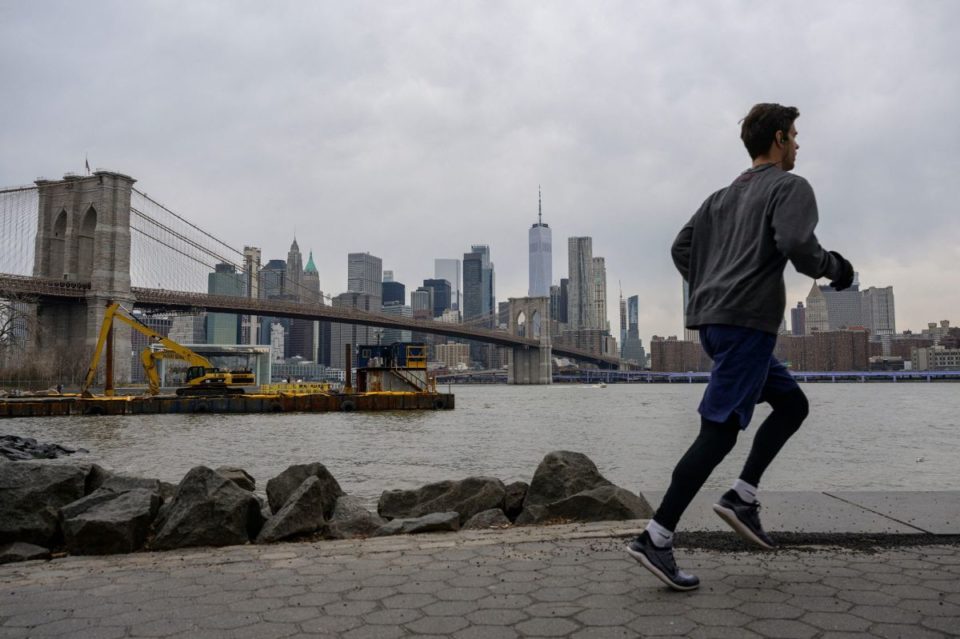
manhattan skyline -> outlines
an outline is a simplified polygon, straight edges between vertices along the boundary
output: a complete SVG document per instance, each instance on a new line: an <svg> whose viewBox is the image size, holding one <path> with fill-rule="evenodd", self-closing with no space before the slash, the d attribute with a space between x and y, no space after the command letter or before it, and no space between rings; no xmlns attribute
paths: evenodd
<svg viewBox="0 0 960 639"><path fill-rule="evenodd" d="M953 33L960 11L957 4L898 2L814 2L793 5L579 3L543 7L508 1L494 8L443 3L413 7L375 3L305 6L288 1L240 8L230 3L16 3L2 8L0 58L7 88L0 110L7 144L0 156L0 186L84 171L84 162L135 176L138 187L235 246L256 245L273 260L285 256L293 234L314 257L323 290L336 295L347 278L344 253L370 251L410 285L433 275L433 259L462 255L473 244L489 244L497 265L496 299L525 296L528 288L527 230L537 219L536 187L543 184L543 216L553 232L553 280L565 273L564 239L588 235L605 260L608 287L619 281L626 293L640 295L639 324L643 336L682 334L680 284L668 254L673 237L708 194L725 185L750 164L738 138L738 121L755 101L776 101L800 107L798 174L810 180L818 196L820 242L850 258L866 283L897 290L897 327L915 329L956 315L960 298L952 273L960 253L944 239L960 235L960 219L954 212L960 189L952 178L960 169L953 143L960 135L953 111L960 98L954 63L959 51ZM787 309L804 299L812 283L787 267ZM91 73L63 73L64 60L76 60ZM618 317L618 298L608 292L607 316Z"/></svg>

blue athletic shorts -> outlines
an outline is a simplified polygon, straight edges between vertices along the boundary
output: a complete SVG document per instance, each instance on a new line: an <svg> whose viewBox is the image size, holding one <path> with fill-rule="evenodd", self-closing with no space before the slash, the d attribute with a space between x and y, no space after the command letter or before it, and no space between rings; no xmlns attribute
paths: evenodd
<svg viewBox="0 0 960 639"><path fill-rule="evenodd" d="M796 389L798 385L789 372L773 355L777 335L749 328L727 325L706 325L699 328L701 345L713 361L711 376L699 408L700 414L705 418L715 422L725 423L735 412L739 418L741 428L745 429L750 422L756 404L765 401L770 394L780 394Z"/></svg>

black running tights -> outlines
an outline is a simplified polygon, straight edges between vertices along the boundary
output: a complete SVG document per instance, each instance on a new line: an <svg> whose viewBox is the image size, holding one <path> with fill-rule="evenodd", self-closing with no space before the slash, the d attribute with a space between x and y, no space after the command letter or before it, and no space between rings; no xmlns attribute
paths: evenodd
<svg viewBox="0 0 960 639"><path fill-rule="evenodd" d="M701 418L701 427L699 435L677 464L673 472L671 483L653 519L670 531L674 531L681 516L714 469L734 447L740 430L739 419L734 413L726 422L720 423ZM754 486L758 486L763 473L788 440L797 430L810 410L803 391L798 388L792 391L764 398L774 409L758 429L740 479Z"/></svg>

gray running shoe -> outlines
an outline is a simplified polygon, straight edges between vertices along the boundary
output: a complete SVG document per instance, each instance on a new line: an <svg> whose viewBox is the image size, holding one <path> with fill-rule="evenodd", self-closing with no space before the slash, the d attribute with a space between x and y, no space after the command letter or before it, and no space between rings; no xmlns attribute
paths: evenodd
<svg viewBox="0 0 960 639"><path fill-rule="evenodd" d="M743 538L765 549L773 549L776 545L763 529L759 519L760 502L749 503L742 500L733 489L727 491L713 507L714 511L736 532Z"/></svg>
<svg viewBox="0 0 960 639"><path fill-rule="evenodd" d="M700 580L697 576L683 572L677 568L673 553L672 547L657 547L651 540L648 532L644 531L641 535L627 545L626 550L629 554L668 586L677 591L689 591L698 588Z"/></svg>

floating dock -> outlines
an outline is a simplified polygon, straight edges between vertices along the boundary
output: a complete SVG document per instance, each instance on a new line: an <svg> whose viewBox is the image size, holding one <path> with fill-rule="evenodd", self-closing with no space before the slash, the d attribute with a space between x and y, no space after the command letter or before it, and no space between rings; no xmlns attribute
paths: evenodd
<svg viewBox="0 0 960 639"><path fill-rule="evenodd" d="M354 394L326 393L278 393L213 396L181 396L173 395L96 397L86 398L79 395L60 395L0 398L0 418L99 415L132 415L218 413L222 414L354 412L418 410L452 410L455 406L454 394L411 392L367 392Z"/></svg>

